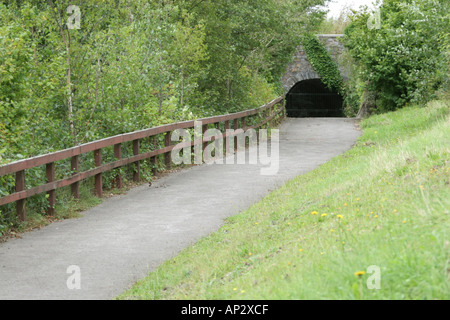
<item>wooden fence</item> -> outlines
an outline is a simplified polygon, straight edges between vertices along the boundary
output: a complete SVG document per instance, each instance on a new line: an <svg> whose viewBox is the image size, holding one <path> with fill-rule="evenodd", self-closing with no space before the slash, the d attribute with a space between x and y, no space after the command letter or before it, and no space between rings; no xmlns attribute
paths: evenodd
<svg viewBox="0 0 450 320"><path fill-rule="evenodd" d="M26 221L26 199L38 194L47 193L48 205L48 215L55 214L56 189L71 186L73 198L80 199L80 182L91 177L95 178L95 192L98 197L102 197L103 188L102 173L131 164L135 164L133 181L140 181L140 162L149 158L155 165L158 156L164 155L166 165L170 166L170 155L175 146L171 144L171 132L178 129L193 129L196 121L186 121L115 136L85 144L64 150L15 162L0 166L0 176L15 175L15 192L0 198L0 206L11 203L16 202L16 212L21 221ZM226 129L241 129L246 130L259 128L266 124L271 123L278 118L285 116L285 97L282 96L259 108L231 114L200 119L204 133L211 124L217 127L222 123L225 130L223 138L230 136L226 133ZM31 169L45 165L47 183L26 189L25 170ZM140 143L142 139L154 137L156 147L156 135L165 134L164 147L149 152L141 152ZM71 159L71 177L55 181L56 161ZM95 168L80 172L80 156L92 152L94 156ZM102 149L113 146L115 162L102 163ZM122 145L127 142L132 142L133 155L122 159ZM261 122L254 125L247 125L247 118L258 115ZM198 144L205 145L206 141L204 139L191 141L192 147ZM122 178L119 173L116 179L118 188L122 188Z"/></svg>

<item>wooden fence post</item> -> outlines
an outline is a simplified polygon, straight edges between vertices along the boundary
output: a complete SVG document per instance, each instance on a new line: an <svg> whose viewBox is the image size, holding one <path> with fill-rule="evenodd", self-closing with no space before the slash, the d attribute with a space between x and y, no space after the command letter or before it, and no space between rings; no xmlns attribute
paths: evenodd
<svg viewBox="0 0 450 320"><path fill-rule="evenodd" d="M133 176L134 183L135 182L139 182L140 180L140 161L139 161L135 163L135 170ZM133 143L133 154L135 155L139 155L140 151L140 141L138 140L134 140Z"/></svg>
<svg viewBox="0 0 450 320"><path fill-rule="evenodd" d="M233 139L234 139L234 149L237 150L238 150L238 138L236 134ZM234 122L234 129L235 131L238 130L239 125L238 124L238 119L235 119Z"/></svg>
<svg viewBox="0 0 450 320"><path fill-rule="evenodd" d="M246 117L243 117L241 123L242 128L244 131L245 133L246 123ZM246 140L245 136L244 134L244 146L242 147L246 148L248 144L247 142L247 138Z"/></svg>
<svg viewBox="0 0 450 320"><path fill-rule="evenodd" d="M51 190L47 192L49 205L47 212L50 216L54 216L55 214L55 208L54 208L56 201L56 190ZM46 172L47 182L54 182L55 180L55 163L53 162L46 165Z"/></svg>
<svg viewBox="0 0 450 320"><path fill-rule="evenodd" d="M16 211L20 221L25 221L26 219L26 199L21 199L16 202ZM26 187L25 182L25 171L24 170L16 172L16 192L24 191Z"/></svg>
<svg viewBox="0 0 450 320"><path fill-rule="evenodd" d="M95 192L97 196L101 198L102 196L102 174L100 173L96 175L95 176ZM95 166L97 167L101 166L102 162L102 160L101 149L98 149L94 151L94 156Z"/></svg>
<svg viewBox="0 0 450 320"><path fill-rule="evenodd" d="M205 135L208 129L208 125L203 125L202 128L202 137L203 141L205 139ZM202 145L202 152L204 158L204 152L208 144L209 143L205 142Z"/></svg>
<svg viewBox="0 0 450 320"><path fill-rule="evenodd" d="M79 156L73 156L71 159L71 167L72 175L74 175L78 173L79 169ZM72 194L75 199L80 199L79 182L75 182L71 187L72 191Z"/></svg>
<svg viewBox="0 0 450 320"><path fill-rule="evenodd" d="M122 158L122 144L120 143L115 145L114 146L114 156L117 160L121 160ZM116 188L121 189L123 186L123 181L121 173L119 172L115 179L116 179Z"/></svg>
<svg viewBox="0 0 450 320"><path fill-rule="evenodd" d="M224 151L225 149L224 156L226 157L229 153L228 146L229 148L229 137L226 137L224 145ZM226 134L228 129L229 131L230 127L230 122L228 119L226 122L225 120L224 127L225 132Z"/></svg>
<svg viewBox="0 0 450 320"><path fill-rule="evenodd" d="M153 156L151 162L152 160L153 166L153 174L156 174L157 172L157 156ZM154 150L157 150L157 136L154 136L153 139Z"/></svg>
<svg viewBox="0 0 450 320"><path fill-rule="evenodd" d="M165 159L165 163L166 169L170 168L171 166L171 154L172 153L168 152L164 154ZM165 147L169 147L171 144L171 133L169 132L167 132L165 136Z"/></svg>

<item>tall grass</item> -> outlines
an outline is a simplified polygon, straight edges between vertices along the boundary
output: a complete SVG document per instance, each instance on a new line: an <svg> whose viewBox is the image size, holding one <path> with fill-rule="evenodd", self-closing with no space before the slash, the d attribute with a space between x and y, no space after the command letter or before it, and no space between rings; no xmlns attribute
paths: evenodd
<svg viewBox="0 0 450 320"><path fill-rule="evenodd" d="M449 103L444 101L434 101L423 107L408 107L395 112L374 116L360 123L364 133L353 149L305 175L297 177L244 212L228 219L222 228L162 265L117 299L449 299L450 201L449 183L450 157ZM380 268L379 289L370 289L366 283L372 279L370 265Z"/></svg>

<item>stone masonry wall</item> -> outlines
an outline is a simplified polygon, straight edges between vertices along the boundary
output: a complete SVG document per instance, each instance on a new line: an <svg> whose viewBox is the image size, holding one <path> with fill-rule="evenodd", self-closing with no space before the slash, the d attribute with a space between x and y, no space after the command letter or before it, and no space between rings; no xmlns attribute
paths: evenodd
<svg viewBox="0 0 450 320"><path fill-rule="evenodd" d="M287 93L296 83L297 83L303 80L314 79L319 79L320 77L314 70L307 58L306 54L301 44L295 54L293 61L288 65L286 74L282 78L283 87ZM339 58L345 49L338 39L338 38L343 36L339 34L334 34L330 35L317 35L320 41L325 44L333 59L339 64ZM340 66L338 66L344 78L346 77L346 71Z"/></svg>

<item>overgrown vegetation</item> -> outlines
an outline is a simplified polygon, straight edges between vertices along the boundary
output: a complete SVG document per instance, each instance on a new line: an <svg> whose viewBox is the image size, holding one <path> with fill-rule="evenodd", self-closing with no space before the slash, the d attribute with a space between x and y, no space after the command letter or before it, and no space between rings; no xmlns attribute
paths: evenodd
<svg viewBox="0 0 450 320"><path fill-rule="evenodd" d="M448 275L449 245L450 154L448 147L450 143L450 107L448 99L370 117L361 123L363 134L354 148L307 174L297 177L241 214L228 219L222 228L162 265L118 298L120 299L324 299L450 299ZM379 289L367 287L367 279L373 286L371 266L379 268L380 276Z"/></svg>
<svg viewBox="0 0 450 320"><path fill-rule="evenodd" d="M344 82L336 62L332 58L326 47L320 41L316 35L312 34L305 34L302 38L302 45L307 55L309 61L315 70L320 76L322 81L330 90L340 94L341 96L345 96Z"/></svg>
<svg viewBox="0 0 450 320"><path fill-rule="evenodd" d="M427 299L450 299L448 267L449 256L450 158L450 102L448 98L449 30L449 2L442 0L383 0L380 23L370 30L368 24L372 11L353 12L350 25L345 29L344 43L349 52L343 57L351 67L349 80L344 84L349 114L373 115L360 123L364 133L354 148L310 173L296 178L244 212L228 219L222 228L162 265L117 299ZM335 66L327 65L330 60L313 36L304 37L308 57L329 88L337 87L339 82ZM367 285L374 267L379 270L379 286L376 290Z"/></svg>
<svg viewBox="0 0 450 320"><path fill-rule="evenodd" d="M357 93L357 97L352 98L355 103L359 103L363 108L364 114L394 110L404 107L407 103L424 103L435 97L436 92L448 89L449 43L449 34L450 24L449 20L450 4L447 0L420 0L416 1L394 0L384 0L379 7L379 21L373 19L378 15L367 9L351 14L351 23L345 30L345 35L343 42L348 50L356 67L352 75L351 90L353 94ZM373 28L368 29L368 21Z"/></svg>
<svg viewBox="0 0 450 320"><path fill-rule="evenodd" d="M168 123L204 117L258 107L281 94L279 80L298 43L301 34L314 28L324 14L313 6L325 1L227 0L138 0L134 1L114 0L50 0L46 1L26 0L0 0L0 164L51 152L114 135ZM43 167L27 172L27 188L46 180ZM16 225L12 206L3 206L0 213L0 225ZM0 177L0 196L13 192L15 184L13 176ZM40 213L47 208L44 195L27 201L30 211ZM74 11L67 12L69 5L78 7L81 13L79 30L75 25ZM142 175L151 175L153 166L144 162L142 169ZM68 163L58 163L62 176L70 171ZM89 155L80 162L88 168L93 165L93 158ZM105 187L112 185L113 172L104 176ZM113 157L113 150L106 151L105 160ZM129 146L124 151L124 158L133 151Z"/></svg>

